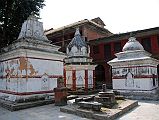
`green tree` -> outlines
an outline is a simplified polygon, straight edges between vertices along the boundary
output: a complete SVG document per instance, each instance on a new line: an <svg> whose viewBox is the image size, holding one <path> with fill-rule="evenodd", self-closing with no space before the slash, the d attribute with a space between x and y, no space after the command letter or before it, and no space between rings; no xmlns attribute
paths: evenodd
<svg viewBox="0 0 159 120"><path fill-rule="evenodd" d="M0 0L0 47L2 47L6 46L10 44L15 40L16 40L18 36L21 29L22 24L27 18L31 13L33 13L38 16L39 16L39 12L44 6L44 0Z"/></svg>

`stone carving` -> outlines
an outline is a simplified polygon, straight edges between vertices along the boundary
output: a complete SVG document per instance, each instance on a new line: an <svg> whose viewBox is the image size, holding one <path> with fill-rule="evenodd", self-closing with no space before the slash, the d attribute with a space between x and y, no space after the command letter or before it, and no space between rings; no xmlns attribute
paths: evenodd
<svg viewBox="0 0 159 120"><path fill-rule="evenodd" d="M81 75L80 74L77 78L76 84L79 86L83 86L84 82L84 81Z"/></svg>
<svg viewBox="0 0 159 120"><path fill-rule="evenodd" d="M125 83L126 81L125 86L128 87L134 87L134 81L133 74L130 72L129 71L126 75L126 79Z"/></svg>
<svg viewBox="0 0 159 120"><path fill-rule="evenodd" d="M45 35L44 36L43 23L38 21L38 18L33 15L30 15L27 20L23 23L20 34L19 35L18 39L30 38L32 39L39 40L45 42L49 42L49 41Z"/></svg>
<svg viewBox="0 0 159 120"><path fill-rule="evenodd" d="M48 90L49 88L49 78L47 74L44 74L41 79L42 79L41 85L41 89L44 90Z"/></svg>

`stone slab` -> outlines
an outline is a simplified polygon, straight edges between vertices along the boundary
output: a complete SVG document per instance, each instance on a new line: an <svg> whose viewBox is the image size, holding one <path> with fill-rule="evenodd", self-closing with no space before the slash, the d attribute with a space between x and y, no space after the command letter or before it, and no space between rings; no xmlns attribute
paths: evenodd
<svg viewBox="0 0 159 120"><path fill-rule="evenodd" d="M91 119L102 120L110 120L115 119L122 115L126 113L130 110L133 109L133 108L138 106L138 101L131 100L127 100L125 101L120 104L119 105L117 109L108 109L107 112L100 112L89 110L84 109L80 109L78 105L75 105L71 104L60 108L60 111L63 112L71 114L75 114L75 115Z"/></svg>
<svg viewBox="0 0 159 120"><path fill-rule="evenodd" d="M50 104L54 103L54 100L53 99L41 100L36 101L32 102L18 103L13 102L0 99L0 106L1 106L11 111L15 111L28 108L39 106Z"/></svg>

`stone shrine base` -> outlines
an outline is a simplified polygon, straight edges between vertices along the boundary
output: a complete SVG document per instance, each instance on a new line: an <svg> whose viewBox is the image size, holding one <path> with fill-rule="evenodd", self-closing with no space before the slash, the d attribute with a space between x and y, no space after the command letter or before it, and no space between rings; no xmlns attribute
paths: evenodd
<svg viewBox="0 0 159 120"><path fill-rule="evenodd" d="M157 89L150 92L148 91L120 91L120 95L122 95L126 98L128 99L141 100L156 100L154 101L159 100L159 89Z"/></svg>
<svg viewBox="0 0 159 120"><path fill-rule="evenodd" d="M21 103L11 102L13 101L8 101L1 99L0 100L0 106L5 108L11 111L15 111L28 108L39 106L50 104L54 103L54 100L52 99L42 100L27 102Z"/></svg>
<svg viewBox="0 0 159 120"><path fill-rule="evenodd" d="M138 106L138 102L133 100L122 100L124 101L119 101L118 105L113 107L114 108L110 109L102 107L100 112L97 111L93 111L88 109L82 109L76 104L70 104L66 106L60 108L60 111L63 112L71 114L75 114L75 115L91 119L102 120L110 120L115 119L122 115L126 113L130 110Z"/></svg>

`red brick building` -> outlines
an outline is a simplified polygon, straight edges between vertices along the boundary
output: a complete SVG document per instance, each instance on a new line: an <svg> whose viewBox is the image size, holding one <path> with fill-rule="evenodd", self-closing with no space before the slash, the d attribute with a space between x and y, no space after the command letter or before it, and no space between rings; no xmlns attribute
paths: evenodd
<svg viewBox="0 0 159 120"><path fill-rule="evenodd" d="M111 35L111 36L93 40L90 41L91 51L91 56L96 64L98 64L95 71L96 75L96 84L101 85L102 83L106 83L107 85L107 86L111 87L112 83L111 74L111 69L107 62L115 57L115 53L121 52L123 47L128 40L129 37L132 32L137 39L143 46L145 50L151 53L152 53L152 57L159 59L159 27L154 27L156 28L152 28L143 30L134 31L120 34L115 34ZM159 65L158 67L158 74L159 72Z"/></svg>
<svg viewBox="0 0 159 120"><path fill-rule="evenodd" d="M74 36L75 31L78 26L80 31L80 32L83 38L87 41L104 37L107 37L113 34L108 30L104 28L105 25L103 21L98 17L96 18L95 18L91 20L87 20L87 19L76 22L72 24L67 25L60 28L56 29L51 28L51 29L45 31L45 35L49 38L48 39L52 41L52 44L56 45L61 46L61 47L60 51L65 52L66 52L66 47Z"/></svg>

